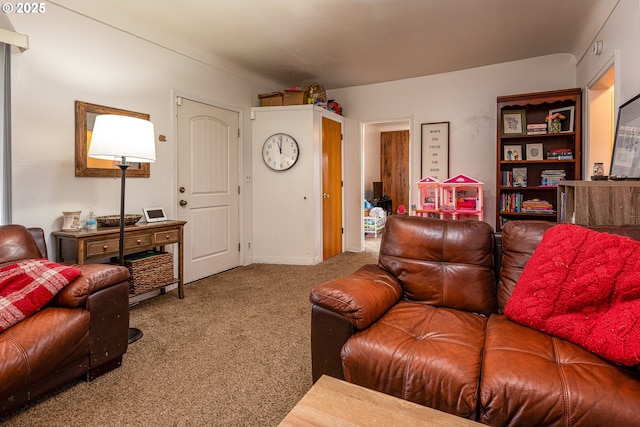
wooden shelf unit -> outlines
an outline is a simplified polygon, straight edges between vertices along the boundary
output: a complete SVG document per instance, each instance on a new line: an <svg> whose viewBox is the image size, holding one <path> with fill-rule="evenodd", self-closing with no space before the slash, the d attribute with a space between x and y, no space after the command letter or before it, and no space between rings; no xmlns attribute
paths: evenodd
<svg viewBox="0 0 640 427"><path fill-rule="evenodd" d="M573 223L586 226L599 225L640 225L640 181L564 181L558 185L557 197L558 209L557 219L559 223Z"/></svg>
<svg viewBox="0 0 640 427"><path fill-rule="evenodd" d="M514 219L541 219L555 222L557 218L557 187L541 186L541 173L545 170L565 170L567 180L580 180L582 175L581 167L582 137L581 127L582 93L580 88L504 96L497 97L497 134L496 215L496 230L500 231L504 222ZM526 134L526 124L543 124L549 111L565 107L574 107L573 130L559 133ZM518 196L523 200L539 199L548 201L552 206L552 210L547 213L529 212L518 212L511 210L503 210L501 202L503 197ZM502 114L506 111L521 111L525 110L524 134L502 134ZM503 173L522 167L527 169L527 186L523 187L503 186ZM573 159L553 160L547 159L547 152L558 149L572 149ZM543 144L542 160L527 159L527 144ZM516 160L505 159L504 147L509 145L520 146L522 157Z"/></svg>

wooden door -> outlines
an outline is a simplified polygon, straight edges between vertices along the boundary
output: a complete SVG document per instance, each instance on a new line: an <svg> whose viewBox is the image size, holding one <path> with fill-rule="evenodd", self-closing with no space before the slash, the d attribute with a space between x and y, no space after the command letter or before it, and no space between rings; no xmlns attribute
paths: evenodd
<svg viewBox="0 0 640 427"><path fill-rule="evenodd" d="M323 221L322 230L323 240L323 260L329 258L342 252L342 173L342 128L341 123L322 117L322 165Z"/></svg>
<svg viewBox="0 0 640 427"><path fill-rule="evenodd" d="M238 150L239 146L238 128L240 115L236 112L181 98L178 102L177 126L178 142L178 218L186 222L184 236L184 282L190 282L238 266L240 261L239 238Z"/></svg>
<svg viewBox="0 0 640 427"><path fill-rule="evenodd" d="M383 194L389 197L392 201L392 211L395 213L399 205L403 205L409 211L409 130L401 131L381 132L381 178L383 185Z"/></svg>

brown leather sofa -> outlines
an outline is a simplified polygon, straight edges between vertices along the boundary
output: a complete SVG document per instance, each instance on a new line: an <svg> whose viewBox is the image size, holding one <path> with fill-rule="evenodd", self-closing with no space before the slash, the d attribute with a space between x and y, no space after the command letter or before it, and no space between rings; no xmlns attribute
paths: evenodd
<svg viewBox="0 0 640 427"><path fill-rule="evenodd" d="M126 352L128 344L129 311L128 286L129 271L123 267L112 265L89 264L73 266L81 269L82 274L62 289L46 307L0 333L0 416L14 409L24 405L62 385L78 378L85 377L88 382L121 365L122 355ZM43 230L39 228L28 228L18 225L0 226L0 266L27 259L46 258L47 254Z"/></svg>
<svg viewBox="0 0 640 427"><path fill-rule="evenodd" d="M640 426L640 375L637 369L617 366L569 342L512 322L503 315L505 306L527 261L552 223L541 221L513 221L505 224L502 234L495 234L489 224L478 221L446 221L414 217L391 216L387 221L381 244L378 265L365 265L351 275L316 286L309 297L313 304L311 331L313 381L325 374L492 426ZM597 229L640 239L640 226L611 226Z"/></svg>

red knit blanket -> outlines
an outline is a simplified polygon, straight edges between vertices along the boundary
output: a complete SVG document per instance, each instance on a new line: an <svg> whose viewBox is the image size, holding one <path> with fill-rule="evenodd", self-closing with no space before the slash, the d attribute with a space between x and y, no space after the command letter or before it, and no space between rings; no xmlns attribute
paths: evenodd
<svg viewBox="0 0 640 427"><path fill-rule="evenodd" d="M45 306L59 291L81 274L79 269L60 265L45 259L31 259L0 267L0 331L5 330L11 326L16 324Z"/></svg>
<svg viewBox="0 0 640 427"><path fill-rule="evenodd" d="M604 358L622 365L635 365L640 363L640 242L626 237L598 232L579 226L564 224L552 227L544 234L541 242L526 265L505 308L506 316L518 323L570 341Z"/></svg>

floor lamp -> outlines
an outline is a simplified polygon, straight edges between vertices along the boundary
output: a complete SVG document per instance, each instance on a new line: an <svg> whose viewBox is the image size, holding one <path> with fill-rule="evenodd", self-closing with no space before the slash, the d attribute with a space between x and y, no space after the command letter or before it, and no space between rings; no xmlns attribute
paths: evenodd
<svg viewBox="0 0 640 427"><path fill-rule="evenodd" d="M155 161L155 141L153 124L147 120L127 116L115 115L98 115L95 120L88 152L88 156L93 158L118 161L117 165L121 170L121 181L119 251L118 261L120 266L124 266L124 232L125 200L125 186L126 170L129 166L129 162L136 162L149 163ZM142 337L142 331L136 328L129 328L129 345Z"/></svg>

